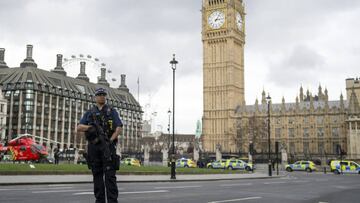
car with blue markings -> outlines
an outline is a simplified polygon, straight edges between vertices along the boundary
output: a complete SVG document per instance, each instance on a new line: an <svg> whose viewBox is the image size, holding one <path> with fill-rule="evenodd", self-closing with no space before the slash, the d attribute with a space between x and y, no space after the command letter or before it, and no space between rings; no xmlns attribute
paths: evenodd
<svg viewBox="0 0 360 203"><path fill-rule="evenodd" d="M253 164L245 162L245 161L238 159L230 159L226 161L225 168L231 170L241 169L240 170L252 171L256 168L255 167Z"/></svg>
<svg viewBox="0 0 360 203"><path fill-rule="evenodd" d="M348 173L356 174L360 174L360 165L357 163L353 161L350 161L344 160L342 161L332 161L331 163L331 167L334 167L334 169L332 169L335 174Z"/></svg>
<svg viewBox="0 0 360 203"><path fill-rule="evenodd" d="M192 160L187 158L182 158L177 160L176 161L176 167L179 168L183 167L184 168L195 168L197 167L196 163Z"/></svg>
<svg viewBox="0 0 360 203"><path fill-rule="evenodd" d="M214 169L225 169L226 161L228 160L224 159L219 160L215 161L214 161L210 163L207 164L207 168Z"/></svg>
<svg viewBox="0 0 360 203"><path fill-rule="evenodd" d="M285 166L286 171L290 172L295 171L304 171L309 172L316 171L317 169L314 162L310 161L298 161L293 164L289 164Z"/></svg>

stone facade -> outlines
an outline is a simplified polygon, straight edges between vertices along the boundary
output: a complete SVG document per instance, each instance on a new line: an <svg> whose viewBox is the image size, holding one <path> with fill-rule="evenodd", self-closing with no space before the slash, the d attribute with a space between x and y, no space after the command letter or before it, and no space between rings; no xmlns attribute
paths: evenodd
<svg viewBox="0 0 360 203"><path fill-rule="evenodd" d="M347 154L348 158L360 159L360 123L359 117L360 113L358 96L347 82L349 102L343 99L343 95L336 101L329 101L327 89L323 94L321 86L319 88L318 95L313 96L308 90L304 96L302 87L295 103L285 103L284 97L281 104L270 104L270 128L271 152L275 151L274 147L276 141L280 143L280 150L285 149L289 158L302 159L312 159L316 158L320 159L324 158L328 159L337 157L336 151L338 144ZM248 153L251 142L256 153L268 153L268 131L267 133L268 106L265 99L265 92L263 92L261 104L256 100L254 105L246 105L237 109L237 134L233 140L236 144L240 152Z"/></svg>
<svg viewBox="0 0 360 203"><path fill-rule="evenodd" d="M202 7L203 72L203 90L204 102L202 141L202 145L205 152L216 153L216 146L221 147L221 152L230 153L249 153L249 145L253 146L255 153L267 153L268 149L268 113L265 92L262 92L262 102L256 101L254 105L245 105L244 92L244 54L245 32L245 12L242 0L203 0ZM341 146L349 158L360 159L360 111L359 107L360 89L360 80L351 78L346 80L346 99L341 95L337 101L329 101L328 91L320 86L317 93L313 94L308 91L304 94L302 86L294 103L286 103L284 97L281 104L270 104L270 130L271 148L273 153L276 140L280 145L279 151L286 152L289 159L314 158L327 159L335 157L337 146Z"/></svg>
<svg viewBox="0 0 360 203"><path fill-rule="evenodd" d="M236 134L234 114L234 110L237 106L245 104L244 97L244 58L245 28L244 20L245 14L244 8L242 0L203 0L202 7L202 30L203 52L203 94L204 98L203 111L203 131L202 140L205 151L210 152L215 152L216 145L220 144L223 149L235 151L236 147L230 138Z"/></svg>

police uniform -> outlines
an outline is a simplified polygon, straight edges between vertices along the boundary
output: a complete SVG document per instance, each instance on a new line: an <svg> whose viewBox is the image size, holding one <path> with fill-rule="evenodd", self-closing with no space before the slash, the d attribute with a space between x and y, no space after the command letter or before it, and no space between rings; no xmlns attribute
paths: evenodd
<svg viewBox="0 0 360 203"><path fill-rule="evenodd" d="M115 166L108 161L104 159L104 154L102 148L97 144L88 141L88 162L93 174L94 190L95 197L97 203L103 202L105 203L105 191L109 203L112 202L117 202L118 192L116 181L116 171ZM96 105L93 108L86 112L80 121L80 124L87 125L92 125L96 122L103 130L109 139L115 131L117 127L122 127L122 123L116 110L111 108L109 105L105 104L100 111ZM110 144L110 150L111 154L116 154L116 140ZM106 94L106 90L102 89L97 89L95 95L102 92Z"/></svg>

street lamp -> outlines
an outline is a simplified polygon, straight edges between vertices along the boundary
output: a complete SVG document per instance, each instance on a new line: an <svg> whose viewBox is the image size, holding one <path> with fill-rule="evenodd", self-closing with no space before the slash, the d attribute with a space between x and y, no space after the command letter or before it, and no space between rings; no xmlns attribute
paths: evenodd
<svg viewBox="0 0 360 203"><path fill-rule="evenodd" d="M268 168L269 176L272 176L272 164L270 155L271 151L270 152L271 148L270 131L270 106L271 98L269 94L268 95L266 98L267 103L268 107L268 113L267 111L268 115L267 114L268 118L268 157L269 161L268 164Z"/></svg>
<svg viewBox="0 0 360 203"><path fill-rule="evenodd" d="M173 71L173 117L172 134L172 149L171 166L171 179L176 179L175 164L175 137L174 133L175 121L174 117L175 119L175 76L176 64L178 64L178 61L175 60L175 54L173 54L173 59L170 61L171 67Z"/></svg>
<svg viewBox="0 0 360 203"><path fill-rule="evenodd" d="M167 139L168 141L167 146L169 150L170 142L170 123L171 119L170 121L171 117L171 111L169 107L168 113L167 111L169 117L168 124L168 129L167 127L168 133L168 138Z"/></svg>

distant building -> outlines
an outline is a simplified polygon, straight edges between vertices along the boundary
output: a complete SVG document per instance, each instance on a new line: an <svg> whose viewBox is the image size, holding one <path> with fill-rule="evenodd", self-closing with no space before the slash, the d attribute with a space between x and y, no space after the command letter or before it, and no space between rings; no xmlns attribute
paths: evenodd
<svg viewBox="0 0 360 203"><path fill-rule="evenodd" d="M118 111L124 124L123 131L120 138L121 152L132 151L140 151L142 115L142 111L140 106L128 89L125 82L125 75L121 75L121 85L117 88L110 87L106 79L106 69L101 67L101 75L98 79L97 83L90 82L85 71L85 62L80 62L80 73L76 78L68 77L62 65L62 55L57 54L57 64L53 71L48 71L37 68L37 65L32 57L32 45L28 45L26 57L19 67L10 68L5 65L4 56L5 49L0 49L0 85L5 98L8 104L8 108L4 107L7 112L5 138L10 139L18 134L29 133L40 137L40 142L51 147L56 143L61 148L65 148L74 147L80 149L84 149L85 141L83 136L77 136L77 125L84 112L94 105L94 92L97 87L105 87L108 91L107 103Z"/></svg>
<svg viewBox="0 0 360 203"><path fill-rule="evenodd" d="M281 104L270 104L270 124L271 152L275 152L275 142L280 142L280 149L285 149L289 158L298 159L319 159L326 158L328 159L337 157L337 146L340 146L347 154L347 158L360 159L360 122L359 96L355 94L355 85L360 81L352 79L347 79L347 87L348 101L344 100L343 95L340 95L340 99L336 101L328 101L328 90L323 91L320 85L318 94L313 96L308 90L304 96L302 86L295 103L285 103L284 97ZM232 140L238 148L239 152L248 153L250 144L252 144L254 151L258 153L268 153L268 148L267 117L268 119L266 97L263 91L262 96L261 104L256 100L254 105L239 106L236 110L237 126L237 131L236 136Z"/></svg>
<svg viewBox="0 0 360 203"><path fill-rule="evenodd" d="M6 124L7 106L7 101L4 97L2 91L1 92L2 87L0 85L0 141L5 140L6 136Z"/></svg>

